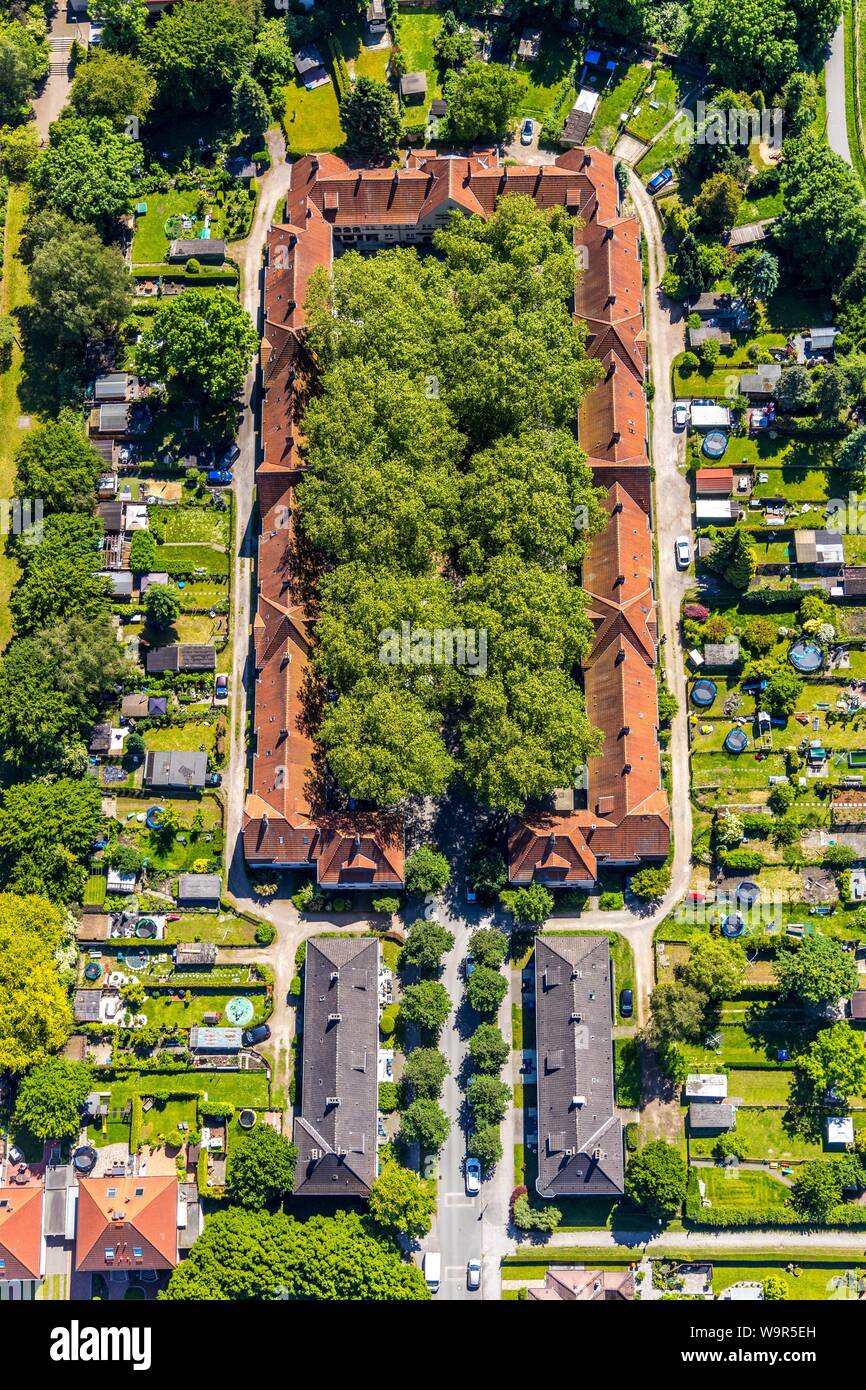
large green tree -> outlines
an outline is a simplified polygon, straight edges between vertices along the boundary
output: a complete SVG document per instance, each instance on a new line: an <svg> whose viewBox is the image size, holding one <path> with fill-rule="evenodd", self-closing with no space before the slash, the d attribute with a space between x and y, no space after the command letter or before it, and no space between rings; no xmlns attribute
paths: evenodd
<svg viewBox="0 0 866 1390"><path fill-rule="evenodd" d="M44 1140L59 1140L77 1138L81 1128L81 1111L93 1085L93 1072L89 1065L77 1061L53 1058L31 1068L19 1084L14 1113L14 1122L27 1128L36 1138Z"/></svg>
<svg viewBox="0 0 866 1390"><path fill-rule="evenodd" d="M0 1067L16 1073L40 1065L65 1044L73 1022L66 989L61 983L54 955L64 939L67 927L62 911L43 897L2 892L0 896L0 1053Z"/></svg>
<svg viewBox="0 0 866 1390"><path fill-rule="evenodd" d="M862 1095L866 1089L866 1056L862 1036L843 1021L821 1030L810 1046L798 1059L798 1068L818 1093L832 1092L843 1104L851 1095Z"/></svg>
<svg viewBox="0 0 866 1390"><path fill-rule="evenodd" d="M363 75L358 77L340 103L340 122L346 134L346 146L349 157L364 165L389 163L396 158L400 133L400 120L393 93L386 84Z"/></svg>
<svg viewBox="0 0 866 1390"><path fill-rule="evenodd" d="M139 146L114 126L113 121L102 117L80 118L69 114L51 126L49 147L35 161L31 171L31 179L37 198L41 204L55 209L77 222L92 225L104 235L112 230L117 218L131 209L135 189L134 174L140 160Z"/></svg>
<svg viewBox="0 0 866 1390"><path fill-rule="evenodd" d="M80 895L85 877L83 865L102 822L100 789L95 781L60 778L52 783L15 783L3 792L0 807L0 885L20 894L40 894L62 903Z"/></svg>
<svg viewBox="0 0 866 1390"><path fill-rule="evenodd" d="M714 75L721 85L749 92L762 89L769 93L779 89L796 69L798 62L795 18L785 0L740 0L733 5L727 0L694 0L692 42L708 62Z"/></svg>
<svg viewBox="0 0 866 1390"><path fill-rule="evenodd" d="M626 1168L625 1183L626 1196L651 1215L670 1219L685 1201L687 1175L685 1163L675 1147L663 1140L652 1140L630 1158Z"/></svg>
<svg viewBox="0 0 866 1390"><path fill-rule="evenodd" d="M850 994L857 987L858 979L857 967L852 955L842 949L841 943L827 936L817 934L806 938L797 947L779 951L775 961L775 973L782 995L795 995L806 1006L817 1007Z"/></svg>
<svg viewBox="0 0 866 1390"><path fill-rule="evenodd" d="M138 52L146 30L148 11L146 0L93 0L93 15L103 26L102 44L110 52L124 54L134 54Z"/></svg>
<svg viewBox="0 0 866 1390"><path fill-rule="evenodd" d="M243 7L228 0L196 0L162 14L141 41L141 54L156 80L159 102L166 108L194 112L212 108L228 96L244 74L251 60L255 27Z"/></svg>
<svg viewBox="0 0 866 1390"><path fill-rule="evenodd" d="M24 436L15 453L17 496L24 498L39 498L49 512L83 510L92 506L94 485L103 467L102 459L76 424L66 418L38 425Z"/></svg>
<svg viewBox="0 0 866 1390"><path fill-rule="evenodd" d="M782 209L773 231L807 287L836 289L854 268L866 238L866 210L859 181L849 165L814 136L807 134L797 140L786 140L783 149L784 159L781 167ZM816 246L821 246L821 256L813 254Z"/></svg>
<svg viewBox="0 0 866 1390"><path fill-rule="evenodd" d="M229 1162L227 1189L230 1200L237 1205L257 1210L273 1207L292 1191L297 1153L296 1148L269 1124L260 1121L233 1146Z"/></svg>
<svg viewBox="0 0 866 1390"><path fill-rule="evenodd" d="M119 53L97 49L90 54L88 61L77 68L70 91L70 102L77 115L84 117L104 117L136 139L137 133L134 127L128 128L129 119L143 120L149 112L155 93L155 83L146 66L139 59Z"/></svg>
<svg viewBox="0 0 866 1390"><path fill-rule="evenodd" d="M313 1216L300 1223L279 1212L272 1214L235 1209L213 1213L185 1261L176 1268L162 1297L169 1300L214 1301L270 1300L385 1301L425 1300L430 1296L419 1267L402 1261L397 1244L373 1236L357 1212L340 1212L333 1216Z"/></svg>
<svg viewBox="0 0 866 1390"><path fill-rule="evenodd" d="M386 1162L372 1186L369 1204L369 1216L375 1225L398 1236L405 1235L412 1239L425 1235L430 1229L436 1209L435 1184L418 1177L414 1172L394 1162Z"/></svg>
<svg viewBox="0 0 866 1390"><path fill-rule="evenodd" d="M445 81L444 92L448 103L447 120L448 132L456 142L467 143L486 138L501 138L510 130L516 119L526 86L525 79L517 72L503 65L469 60L460 71L450 71Z"/></svg>
<svg viewBox="0 0 866 1390"><path fill-rule="evenodd" d="M400 963L401 969L408 966L436 974L441 968L443 956L453 948L455 939L453 933L436 921L422 919L413 923L400 954Z"/></svg>
<svg viewBox="0 0 866 1390"><path fill-rule="evenodd" d="M247 312L235 300L197 290L188 290L159 309L142 337L138 359L141 370L183 393L219 404L228 404L239 394L258 344L258 337ZM206 0L195 0L190 10L203 5Z"/></svg>

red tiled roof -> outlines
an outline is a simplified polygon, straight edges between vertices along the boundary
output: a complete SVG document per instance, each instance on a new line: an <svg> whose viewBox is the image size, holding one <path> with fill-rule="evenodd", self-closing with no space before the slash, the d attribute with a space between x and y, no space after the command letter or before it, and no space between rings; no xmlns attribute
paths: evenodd
<svg viewBox="0 0 866 1390"><path fill-rule="evenodd" d="M118 1269L173 1269L177 1263L177 1225L178 1183L174 1176L85 1179L79 1182L75 1259L75 1270L91 1272ZM105 1255L108 1250L113 1252L110 1258Z"/></svg>
<svg viewBox="0 0 866 1390"><path fill-rule="evenodd" d="M596 858L586 843L585 827L579 814L552 814L528 820L519 819L513 822L510 830L508 851L510 882L518 884L527 884L533 881L565 885L594 882L597 873Z"/></svg>
<svg viewBox="0 0 866 1390"><path fill-rule="evenodd" d="M696 494L701 495L721 495L728 496L732 492L734 475L731 467L725 468L700 468L696 470L695 478Z"/></svg>
<svg viewBox="0 0 866 1390"><path fill-rule="evenodd" d="M248 859L282 863L317 862L319 880L334 886L371 876L376 883L402 877L402 837L379 820L316 821L304 790L312 759L312 741L298 730L299 693L309 646L303 613L292 604L290 574L292 491L299 470L295 391L298 334L303 325L303 302L312 269L331 260L331 227L432 227L451 206L488 217L504 193L526 193L542 208L564 205L583 222L574 232L578 273L574 315L587 323L588 350L606 374L580 407L578 435L598 482L607 489L608 526L590 544L583 572L596 636L584 676L589 717L602 731L605 750L589 766L590 811L556 817L544 831L537 820L518 825L511 838L512 875L561 874L567 882L594 875L596 854L621 859L665 855L669 840L667 799L660 786L654 665L656 632L649 522L650 487L644 382L646 351L638 225L620 215L613 159L598 151L575 148L547 166L502 166L494 150L450 159L425 150L412 153L403 169L353 170L335 155L309 155L295 163L285 226L271 229L265 283L263 458L257 477L264 528L259 549L260 603L255 625L257 678L256 718L257 744L252 790L244 815L244 846Z"/></svg>
<svg viewBox="0 0 866 1390"><path fill-rule="evenodd" d="M0 1271L0 1281L14 1279L38 1279L42 1273L42 1226L43 1192L41 1185L30 1184L26 1186L0 1188L0 1258L4 1263Z"/></svg>

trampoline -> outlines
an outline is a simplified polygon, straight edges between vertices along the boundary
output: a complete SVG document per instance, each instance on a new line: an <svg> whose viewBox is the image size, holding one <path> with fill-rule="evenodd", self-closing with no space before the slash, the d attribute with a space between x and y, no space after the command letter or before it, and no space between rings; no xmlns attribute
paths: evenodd
<svg viewBox="0 0 866 1390"><path fill-rule="evenodd" d="M72 1156L72 1164L76 1171L80 1173L90 1173L95 1166L97 1159L97 1153L96 1149L90 1146L81 1146L75 1150Z"/></svg>
<svg viewBox="0 0 866 1390"><path fill-rule="evenodd" d="M702 452L709 458L719 458L723 456L727 448L728 442L728 436L723 430L710 430L706 435L702 444Z"/></svg>
<svg viewBox="0 0 866 1390"><path fill-rule="evenodd" d="M152 806L147 812L145 816L145 823L148 829L154 830L161 824L157 818L165 809L161 806Z"/></svg>
<svg viewBox="0 0 866 1390"><path fill-rule="evenodd" d="M738 903L748 906L754 905L760 899L760 891L759 886L755 882L746 880L740 883L736 891L736 895Z"/></svg>
<svg viewBox="0 0 866 1390"><path fill-rule="evenodd" d="M741 913L735 912L730 914L723 920L721 928L723 935L728 938L735 938L741 936L745 929L745 921Z"/></svg>
<svg viewBox="0 0 866 1390"><path fill-rule="evenodd" d="M788 659L797 671L806 674L813 673L819 670L823 663L823 650L819 644L811 640L801 639L792 645L788 654Z"/></svg>
<svg viewBox="0 0 866 1390"><path fill-rule="evenodd" d="M135 936L141 939L155 938L157 934L157 925L153 918L145 916L140 918L135 927Z"/></svg>
<svg viewBox="0 0 866 1390"><path fill-rule="evenodd" d="M85 966L84 975L88 981L95 982L99 980L103 972L103 966L97 961L92 961Z"/></svg>
<svg viewBox="0 0 866 1390"><path fill-rule="evenodd" d="M743 752L746 748L749 741L746 734L742 729L734 728L729 731L724 741L724 748L727 752L738 754Z"/></svg>
<svg viewBox="0 0 866 1390"><path fill-rule="evenodd" d="M690 697L693 704L703 708L711 706L717 695L717 687L715 682L707 678L702 678L695 682L692 688Z"/></svg>
<svg viewBox="0 0 866 1390"><path fill-rule="evenodd" d="M225 1013L229 1023L234 1026L243 1027L252 1020L254 1013L254 1006L252 1001L248 998L240 996L234 996L228 1002L225 1009Z"/></svg>
<svg viewBox="0 0 866 1390"><path fill-rule="evenodd" d="M248 1130L252 1128L256 1122L256 1112L248 1107L240 1111L238 1117L238 1123L241 1128Z"/></svg>

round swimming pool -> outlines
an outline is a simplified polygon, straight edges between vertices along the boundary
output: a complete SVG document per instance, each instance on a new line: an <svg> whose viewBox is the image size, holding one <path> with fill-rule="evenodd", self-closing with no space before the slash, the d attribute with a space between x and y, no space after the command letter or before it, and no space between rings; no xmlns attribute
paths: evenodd
<svg viewBox="0 0 866 1390"><path fill-rule="evenodd" d="M727 916L724 920L721 928L723 935L729 938L735 938L741 935L745 929L745 922L741 913L736 912Z"/></svg>
<svg viewBox="0 0 866 1390"><path fill-rule="evenodd" d="M246 1026L252 1020L254 1013L254 1004L248 997L234 996L228 1002L225 1009L226 1017L230 1025L238 1027Z"/></svg>
<svg viewBox="0 0 866 1390"><path fill-rule="evenodd" d="M739 884L736 894L738 903L748 905L753 905L759 900L760 894L760 890L758 884L752 881L745 880Z"/></svg>
<svg viewBox="0 0 866 1390"><path fill-rule="evenodd" d="M702 444L702 451L707 457L718 458L724 455L728 444L728 435L722 430L710 430L705 437Z"/></svg>
<svg viewBox="0 0 866 1390"><path fill-rule="evenodd" d="M748 740L746 733L742 729L734 728L729 731L724 741L724 747L726 751L737 754L743 752L747 746Z"/></svg>
<svg viewBox="0 0 866 1390"><path fill-rule="evenodd" d="M692 703L700 707L705 708L713 704L717 694L717 687L715 682L707 678L701 678L694 683L690 696Z"/></svg>
<svg viewBox="0 0 866 1390"><path fill-rule="evenodd" d="M801 639L792 645L788 654L788 659L797 671L806 674L813 673L819 670L823 663L823 651L820 645L813 640Z"/></svg>

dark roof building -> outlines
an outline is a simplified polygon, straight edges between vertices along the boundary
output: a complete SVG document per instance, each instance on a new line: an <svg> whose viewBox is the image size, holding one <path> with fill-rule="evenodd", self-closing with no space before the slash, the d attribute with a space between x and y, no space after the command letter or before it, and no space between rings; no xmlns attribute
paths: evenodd
<svg viewBox="0 0 866 1390"><path fill-rule="evenodd" d="M111 723L102 722L94 725L91 732L87 750L93 755L106 754L111 750L112 732Z"/></svg>
<svg viewBox="0 0 866 1390"><path fill-rule="evenodd" d="M545 935L536 939L535 955L538 1080L538 1193L552 1199L563 1196L618 1196L624 1191L624 1162L621 1118L614 1114L611 975L609 942L606 936Z"/></svg>
<svg viewBox="0 0 866 1390"><path fill-rule="evenodd" d="M851 1018L856 1021L861 1022L866 1021L866 989L858 989L852 994L851 1003Z"/></svg>
<svg viewBox="0 0 866 1390"><path fill-rule="evenodd" d="M427 77L424 70L405 74L400 78L400 93L404 100L410 101L423 99L427 91Z"/></svg>
<svg viewBox="0 0 866 1390"><path fill-rule="evenodd" d="M216 653L213 645L201 644L181 644L155 648L147 653L147 674L160 674L166 672L207 672L216 670Z"/></svg>
<svg viewBox="0 0 866 1390"><path fill-rule="evenodd" d="M318 1197L367 1197L377 1174L378 1046L378 941L370 938L312 939L307 942L305 973L302 1104L294 1125L294 1141L298 1149L294 1193Z"/></svg>
<svg viewBox="0 0 866 1390"><path fill-rule="evenodd" d="M692 1134L705 1134L726 1132L735 1128L735 1107L729 1102L714 1103L708 1102L691 1102L689 1109L689 1129Z"/></svg>
<svg viewBox="0 0 866 1390"><path fill-rule="evenodd" d="M149 786L160 788L201 788L205 787L207 768L207 754L203 751L167 751L151 750L146 753L144 771L144 783Z"/></svg>
<svg viewBox="0 0 866 1390"><path fill-rule="evenodd" d="M217 906L220 900L221 888L221 880L219 874L199 873L179 874L177 900L179 905L200 904Z"/></svg>
<svg viewBox="0 0 866 1390"><path fill-rule="evenodd" d="M195 238L193 239L177 239L170 242L166 258L169 263L178 262L185 262L192 259L209 264L222 264L225 259L225 241L217 238Z"/></svg>

